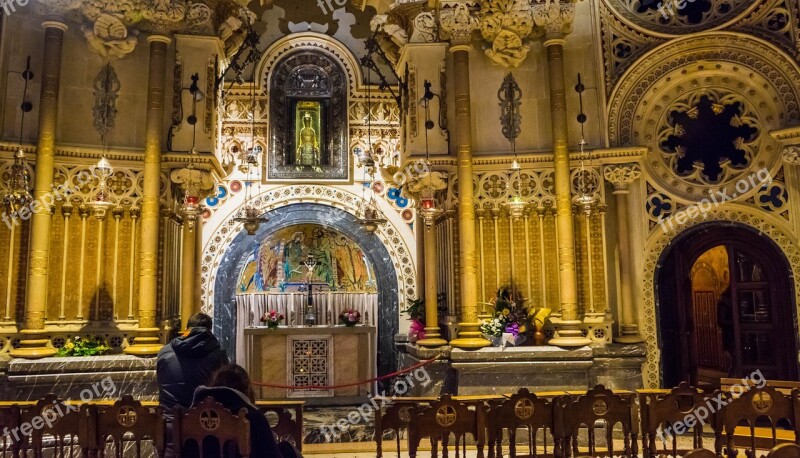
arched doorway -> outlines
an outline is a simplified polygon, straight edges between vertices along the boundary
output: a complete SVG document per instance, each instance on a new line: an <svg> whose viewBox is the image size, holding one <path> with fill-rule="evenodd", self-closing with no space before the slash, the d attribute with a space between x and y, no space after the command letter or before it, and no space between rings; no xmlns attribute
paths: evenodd
<svg viewBox="0 0 800 458"><path fill-rule="evenodd" d="M662 255L656 277L657 310L659 321L659 343L662 353L663 383L667 388L685 380L695 385L713 387L718 384L721 377L744 377L759 369L768 379L794 380L798 378L796 325L793 281L789 265L782 252L768 238L745 226L731 223L705 223L681 234Z"/></svg>
<svg viewBox="0 0 800 458"><path fill-rule="evenodd" d="M224 347L234 359L237 337L235 295L239 284L240 274L252 251L253 244L249 240L261 240L281 229L300 224L317 224L330 227L357 243L369 264L374 270L378 300L378 370L381 375L395 370L397 366L397 357L393 341L399 327L399 306L397 273L389 251L376 234L366 234L362 229L353 215L343 210L326 205L310 203L297 203L279 207L264 214L270 220L262 225L254 236L249 236L243 231L236 235L223 255L214 279L214 321L215 333Z"/></svg>

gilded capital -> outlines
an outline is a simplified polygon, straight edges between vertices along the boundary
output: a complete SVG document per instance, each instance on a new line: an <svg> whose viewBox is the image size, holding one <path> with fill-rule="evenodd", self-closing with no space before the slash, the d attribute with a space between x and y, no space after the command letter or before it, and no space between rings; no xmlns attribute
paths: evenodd
<svg viewBox="0 0 800 458"><path fill-rule="evenodd" d="M449 40L452 45L466 45L470 43L472 32L478 29L480 25L478 19L473 16L468 3L464 2L443 2L441 8L439 15L440 37L444 40Z"/></svg>
<svg viewBox="0 0 800 458"><path fill-rule="evenodd" d="M545 40L559 39L571 32L572 24L575 13L575 5L570 1L563 2L559 0L548 0L546 3L533 5L532 10L533 19L536 26L545 37Z"/></svg>
<svg viewBox="0 0 800 458"><path fill-rule="evenodd" d="M173 170L170 175L171 181L176 184L179 185L187 199L190 199L196 202L209 195L214 188L215 183L209 172L191 167L188 167L176 170Z"/></svg>
<svg viewBox="0 0 800 458"><path fill-rule="evenodd" d="M641 167L637 164L623 164L619 165L609 165L604 168L604 176L607 181L613 184L616 190L624 190L637 179L641 176Z"/></svg>

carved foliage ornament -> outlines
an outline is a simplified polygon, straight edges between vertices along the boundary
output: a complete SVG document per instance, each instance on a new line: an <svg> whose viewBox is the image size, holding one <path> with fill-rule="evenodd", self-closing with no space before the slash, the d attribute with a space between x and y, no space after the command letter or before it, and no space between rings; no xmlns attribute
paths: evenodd
<svg viewBox="0 0 800 458"><path fill-rule="evenodd" d="M537 4L532 7L533 20L536 26L543 29L546 37L558 38L570 32L575 13L575 7L573 3L569 2L562 3L557 0L550 0L543 4Z"/></svg>
<svg viewBox="0 0 800 458"><path fill-rule="evenodd" d="M609 165L604 168L604 176L606 180L614 185L615 189L619 190L624 189L638 179L641 175L641 167L637 164L625 164L623 165Z"/></svg>
<svg viewBox="0 0 800 458"><path fill-rule="evenodd" d="M533 17L529 2L525 0L488 0L482 4L480 29L483 38L490 43L490 47L485 50L486 55L495 62L506 67L517 67L523 62L531 47L525 43L531 34L534 26Z"/></svg>
<svg viewBox="0 0 800 458"><path fill-rule="evenodd" d="M215 13L222 13L226 15L216 19L220 22L220 36L229 52L235 52L244 40L243 24L254 21L256 16L247 9L241 0L219 0L212 2L213 8L199 1L177 0L38 0L36 7L38 13L47 16L55 14L67 17L77 16L82 23L81 29L91 49L105 58L121 58L133 51L137 45L139 30L162 34L181 32L209 34L214 33Z"/></svg>
<svg viewBox="0 0 800 458"><path fill-rule="evenodd" d="M479 28L479 23L477 19L473 17L467 4L463 3L458 3L448 8L443 8L440 12L440 34L442 39L451 41L452 44L468 44L471 40L471 33Z"/></svg>

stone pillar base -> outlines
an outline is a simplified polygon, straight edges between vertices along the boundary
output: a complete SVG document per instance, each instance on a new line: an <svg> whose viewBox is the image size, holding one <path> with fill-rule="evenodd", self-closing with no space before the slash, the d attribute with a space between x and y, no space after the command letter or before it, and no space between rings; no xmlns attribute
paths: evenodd
<svg viewBox="0 0 800 458"><path fill-rule="evenodd" d="M33 359L37 359L54 356L57 352L57 349L48 346L49 340L45 338L41 338L45 331L36 330L38 331L23 330L22 333L27 338L20 340L20 347L10 351L9 355L15 358Z"/></svg>
<svg viewBox="0 0 800 458"><path fill-rule="evenodd" d="M459 323L459 329L458 338L450 342L450 345L455 348L466 349L480 349L491 345L491 342L484 338L480 331L478 329L480 325L479 323Z"/></svg>
<svg viewBox="0 0 800 458"><path fill-rule="evenodd" d="M415 342L420 346L433 348L448 345L448 342L441 337L440 330L438 326L436 327L425 327L425 333L426 337Z"/></svg>
<svg viewBox="0 0 800 458"><path fill-rule="evenodd" d="M638 325L634 324L621 324L620 327L620 335L615 338L614 341L619 343L628 344L634 344L643 342L644 340L639 334Z"/></svg>
<svg viewBox="0 0 800 458"><path fill-rule="evenodd" d="M136 356L150 356L157 355L160 350L163 346L158 335L160 328L143 328L139 330L139 334L135 339L134 344L129 346L124 349L124 353Z"/></svg>
<svg viewBox="0 0 800 458"><path fill-rule="evenodd" d="M556 324L557 328L555 336L547 342L551 345L562 347L578 347L591 345L592 341L588 337L584 337L581 329L582 321L578 320L561 320Z"/></svg>

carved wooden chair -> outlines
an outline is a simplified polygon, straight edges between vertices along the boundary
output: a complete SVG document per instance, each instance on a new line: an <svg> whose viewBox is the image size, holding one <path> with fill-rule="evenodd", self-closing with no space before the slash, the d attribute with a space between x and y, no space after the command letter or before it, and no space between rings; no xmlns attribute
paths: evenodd
<svg viewBox="0 0 800 458"><path fill-rule="evenodd" d="M691 433L693 449L703 449L703 424L714 425L714 413L706 406L707 398L695 388L690 386L687 382L682 382L679 386L673 389L667 394L645 391L638 393L639 401L643 452L644 458L669 456L676 457L684 455L691 450L680 449L678 445L676 426L682 424L687 415L694 413L696 419L700 413L704 418L702 423L698 422L686 432Z"/></svg>
<svg viewBox="0 0 800 458"><path fill-rule="evenodd" d="M553 402L545 398L539 398L526 388L521 388L517 393L504 400L488 400L489 409L487 419L489 458L504 457L502 445L506 432L509 440L509 458L517 457L516 442L518 429L527 430L528 456L533 457L553 455L561 456L561 444L554 440L548 445L548 432L551 438L558 437L563 434L554 433L557 423L560 427L560 422L555 421ZM538 450L537 437L539 431L542 431L543 439L542 449Z"/></svg>
<svg viewBox="0 0 800 458"><path fill-rule="evenodd" d="M562 409L563 427L563 444L564 456L579 456L612 457L618 455L629 457L637 456L638 452L637 440L638 430L638 411L632 393L623 395L615 394L602 385L598 385L576 399L564 397L554 401L557 409ZM621 426L623 439L623 451L614 451L613 432L617 425ZM604 425L607 450L597 449L597 437L598 423ZM586 429L588 438L587 450L579 451L579 435L582 429Z"/></svg>
<svg viewBox="0 0 800 458"><path fill-rule="evenodd" d="M794 390L791 395L787 395L767 385L762 388L752 386L736 398L735 393L715 392L713 396L720 396L726 403L717 414L715 450L720 457L724 453L730 458L736 458L738 454L737 445L744 447L744 456L755 456L756 449L771 449L780 444L779 435L787 431L787 427L794 432L796 442L800 436L796 408L798 391ZM745 444L737 443L735 439L738 427L741 436L742 430L749 432L748 439Z"/></svg>
<svg viewBox="0 0 800 458"><path fill-rule="evenodd" d="M767 458L800 458L800 448L797 444L789 443L785 443L779 445L775 447L767 454Z"/></svg>
<svg viewBox="0 0 800 458"><path fill-rule="evenodd" d="M144 406L130 395L126 395L112 405L82 405L82 410L95 425L94 449L97 457L104 458L108 455L118 458L133 456L137 457L154 456L163 456L165 445L165 422L161 408ZM111 447L111 454L106 450Z"/></svg>
<svg viewBox="0 0 800 458"><path fill-rule="evenodd" d="M48 451L47 455L56 458L84 456L89 456L88 451L91 447L91 440L93 436L92 425L88 422L86 417L73 405L67 405L53 394L49 394L33 405L21 408L20 425L30 425L31 432L20 444L21 456L40 458L44 456L44 448L53 449L52 454Z"/></svg>
<svg viewBox="0 0 800 458"><path fill-rule="evenodd" d="M298 418L293 418L290 409L277 406L259 405L258 408L268 419L277 418L277 420L274 424L270 420L270 427L277 441L285 440L293 443L298 450L302 451L303 434L302 417ZM302 415L297 409L295 415Z"/></svg>
<svg viewBox="0 0 800 458"><path fill-rule="evenodd" d="M4 457L19 458L19 452L20 442L12 432L17 431L17 438L20 438L18 433L20 424L20 408L16 405L10 405L12 406L0 407L0 457ZM1 433L6 431L8 431L7 435Z"/></svg>
<svg viewBox="0 0 800 458"><path fill-rule="evenodd" d="M687 452L684 456L684 458L718 458L716 454L712 451L707 449L698 448Z"/></svg>
<svg viewBox="0 0 800 458"><path fill-rule="evenodd" d="M431 445L431 457L437 457L439 444L441 443L443 457L448 457L448 448L451 435L455 437L455 458L466 457L466 438L469 434L475 439L478 458L484 458L485 428L485 409L482 402L476 402L471 405L454 400L451 396L445 395L438 400L414 415L408 427L409 443L409 458L415 458L421 440L426 437L430 439Z"/></svg>
<svg viewBox="0 0 800 458"><path fill-rule="evenodd" d="M403 431L408 432L409 424L422 407L421 403L415 402L406 402L401 400L397 400L384 411L375 413L375 437L377 454L377 458L383 457L383 441L384 435L388 432L393 432L396 438L397 456L399 457L401 453L401 438Z"/></svg>
<svg viewBox="0 0 800 458"><path fill-rule="evenodd" d="M250 422L246 419L247 411L244 407L235 415L211 397L207 397L202 402L187 410L177 409L173 426L173 432L176 457L195 457L204 458L204 448L216 449L214 456L229 458L239 455L244 458L249 458L251 453L250 432Z"/></svg>

